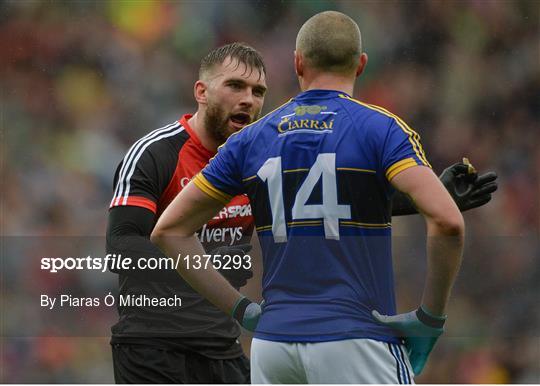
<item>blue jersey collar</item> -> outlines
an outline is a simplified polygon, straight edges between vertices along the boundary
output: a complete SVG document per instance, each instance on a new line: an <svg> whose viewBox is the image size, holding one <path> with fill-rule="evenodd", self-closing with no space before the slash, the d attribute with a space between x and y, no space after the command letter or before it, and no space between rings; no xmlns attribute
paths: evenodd
<svg viewBox="0 0 540 386"><path fill-rule="evenodd" d="M342 91L335 90L319 89L313 89L302 92L292 99L297 100L308 99L319 98L328 98L337 97L340 95L344 95L350 98L350 95Z"/></svg>

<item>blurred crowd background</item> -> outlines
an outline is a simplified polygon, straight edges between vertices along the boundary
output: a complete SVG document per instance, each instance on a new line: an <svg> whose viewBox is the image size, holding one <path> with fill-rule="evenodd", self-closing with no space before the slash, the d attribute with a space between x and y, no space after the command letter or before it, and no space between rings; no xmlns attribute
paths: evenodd
<svg viewBox="0 0 540 386"><path fill-rule="evenodd" d="M46 283L48 291L72 288L108 291L115 286L115 275L94 282L82 272L72 274L66 283L49 278L24 256L5 255L14 236L37 236L44 240L56 237L103 236L114 170L130 145L139 137L196 109L192 94L200 60L211 49L232 41L245 41L259 50L267 62L269 90L263 111L267 112L298 92L292 64L295 35L305 19L322 10L333 9L345 12L359 22L370 63L357 85L355 98L385 107L400 116L421 134L423 145L436 173L467 155L479 171L496 170L501 186L488 206L466 213L467 245L463 269L450 304L448 332L436 348L419 382L442 383L540 383L540 374L540 56L540 2L492 0L432 1L118 1L20 1L0 1L0 113L1 179L2 288L2 328L0 382L100 383L113 381L108 328L117 318L113 309L72 310L81 320L100 319L101 333L86 337L43 331L33 322L31 335L24 324L31 322L43 288L35 283ZM424 227L419 217L397 219L393 225L396 237L395 260L399 309L403 311L418 305L424 261L422 255ZM35 240L21 243L35 251L48 249L46 240L40 245Z"/></svg>

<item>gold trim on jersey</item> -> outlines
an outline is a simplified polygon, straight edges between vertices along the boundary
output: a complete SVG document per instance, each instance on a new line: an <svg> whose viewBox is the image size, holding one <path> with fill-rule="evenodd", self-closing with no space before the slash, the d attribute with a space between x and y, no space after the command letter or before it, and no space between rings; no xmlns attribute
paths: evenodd
<svg viewBox="0 0 540 386"><path fill-rule="evenodd" d="M340 220L340 226L354 227L361 228L374 229L378 229L391 228L391 223L366 223L350 221L346 221ZM305 221L297 221L289 222L286 224L290 227L299 226L319 226L323 225L323 220L307 220ZM256 227L256 231L263 231L272 229L272 225L266 225L264 226Z"/></svg>
<svg viewBox="0 0 540 386"><path fill-rule="evenodd" d="M350 221L340 221L340 225L345 226L349 226L363 228L391 228L391 223L384 223L380 224L374 223L365 223Z"/></svg>
<svg viewBox="0 0 540 386"><path fill-rule="evenodd" d="M200 171L193 179L194 184L202 191L211 197L219 201L225 205L234 197L222 191L217 188L210 182L204 176Z"/></svg>
<svg viewBox="0 0 540 386"><path fill-rule="evenodd" d="M262 226L254 228L257 230L255 231L261 231L270 230L272 229L272 225L265 225L267 226Z"/></svg>
<svg viewBox="0 0 540 386"><path fill-rule="evenodd" d="M376 172L376 170L366 169L357 168L345 167L339 167L335 169L337 170L348 171L354 171L366 173L370 173L375 174Z"/></svg>
<svg viewBox="0 0 540 386"><path fill-rule="evenodd" d="M317 226L322 225L322 221L320 220L307 220L303 221L296 221L288 222L287 225L291 227L298 226Z"/></svg>
<svg viewBox="0 0 540 386"><path fill-rule="evenodd" d="M404 122L401 118L385 109L379 106L364 103L360 101L343 94L339 94L340 98L349 100L372 110L376 111L396 120L396 122L404 132L408 135L408 139L412 146L417 156L424 165L432 168L426 157L422 146L420 142L420 135Z"/></svg>
<svg viewBox="0 0 540 386"><path fill-rule="evenodd" d="M375 170L358 168L346 167L339 167L335 169L341 171L353 171L365 173L375 174L376 172ZM306 172L310 170L311 169L307 168L299 168L295 169L289 169L283 170L283 173ZM257 175L254 175L249 177L242 179L243 183L251 180L257 177Z"/></svg>
<svg viewBox="0 0 540 386"><path fill-rule="evenodd" d="M368 173L376 173L376 170L358 168L346 167L339 167L335 169L337 170L346 171L354 171ZM293 169L283 170L283 174L284 173L303 172L311 170L308 168L296 168L298 169Z"/></svg>
<svg viewBox="0 0 540 386"><path fill-rule="evenodd" d="M251 180L257 177L257 175L255 175L242 179L243 182L246 182Z"/></svg>
<svg viewBox="0 0 540 386"><path fill-rule="evenodd" d="M299 172L303 172L311 170L308 168L298 168L296 169L291 169L283 170L283 173L288 173Z"/></svg>
<svg viewBox="0 0 540 386"><path fill-rule="evenodd" d="M386 174L385 174L388 181L391 181L391 179L401 172L409 168L414 166L418 166L417 162L414 158L410 157L405 159L404 159L393 164L387 169Z"/></svg>

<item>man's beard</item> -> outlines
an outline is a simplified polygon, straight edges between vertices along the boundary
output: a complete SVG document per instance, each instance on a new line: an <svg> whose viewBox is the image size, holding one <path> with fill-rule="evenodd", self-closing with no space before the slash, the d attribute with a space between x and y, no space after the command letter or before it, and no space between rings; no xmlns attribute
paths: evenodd
<svg viewBox="0 0 540 386"><path fill-rule="evenodd" d="M209 103L207 107L206 112L204 119L204 124L207 131L213 138L216 141L220 144L224 143L228 137L232 134L232 130L229 126L229 117L219 105Z"/></svg>

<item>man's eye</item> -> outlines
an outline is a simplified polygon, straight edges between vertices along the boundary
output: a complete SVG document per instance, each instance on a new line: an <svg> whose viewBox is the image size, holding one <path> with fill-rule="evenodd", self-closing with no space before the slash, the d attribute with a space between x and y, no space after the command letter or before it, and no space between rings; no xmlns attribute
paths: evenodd
<svg viewBox="0 0 540 386"><path fill-rule="evenodd" d="M254 90L253 93L255 96L263 98L265 94L265 92L261 90Z"/></svg>
<svg viewBox="0 0 540 386"><path fill-rule="evenodd" d="M230 83L229 86L230 87L235 90L238 90L242 88L242 86L240 84L236 83Z"/></svg>

